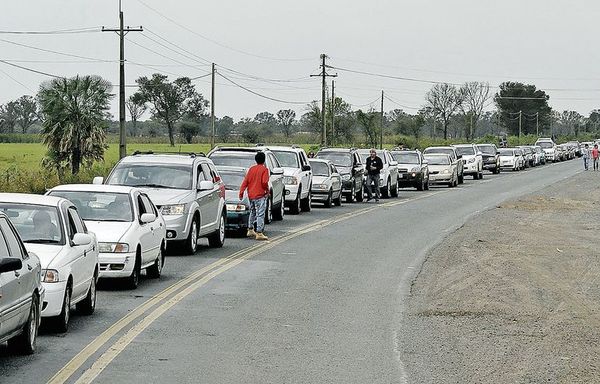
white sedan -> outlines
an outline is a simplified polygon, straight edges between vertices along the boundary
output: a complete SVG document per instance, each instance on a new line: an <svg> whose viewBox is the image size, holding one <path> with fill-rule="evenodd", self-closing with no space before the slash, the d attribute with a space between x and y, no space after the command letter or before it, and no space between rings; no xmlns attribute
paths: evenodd
<svg viewBox="0 0 600 384"><path fill-rule="evenodd" d="M48 195L67 198L75 204L86 225L97 234L99 243L100 278L124 278L130 288L134 289L138 286L141 270L145 269L147 276L158 279L161 275L165 259L166 235L166 226L162 216L146 194L137 188L125 186L107 185L74 184L58 186L49 191Z"/></svg>
<svg viewBox="0 0 600 384"><path fill-rule="evenodd" d="M0 193L0 211L8 216L21 236L28 252L33 252L39 257L42 269L42 281L45 291L41 315L52 322L57 331L66 333L69 323L71 306L76 305L79 312L90 315L94 312L96 301L96 284L99 270L98 261L98 245L95 235L87 230L86 226L78 214L76 207L69 201L63 198L37 195Z"/></svg>
<svg viewBox="0 0 600 384"><path fill-rule="evenodd" d="M341 176L331 161L320 159L310 159L309 161L313 174L313 183L311 189L312 200L323 202L326 207L331 207L332 203L337 206L341 206L342 192L342 180Z"/></svg>

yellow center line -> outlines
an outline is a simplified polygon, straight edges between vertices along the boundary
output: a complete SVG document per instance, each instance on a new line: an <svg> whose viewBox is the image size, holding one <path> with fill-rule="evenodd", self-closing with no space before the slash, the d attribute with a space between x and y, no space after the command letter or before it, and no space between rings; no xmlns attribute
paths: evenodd
<svg viewBox="0 0 600 384"><path fill-rule="evenodd" d="M89 383L93 381L133 340L138 335L169 309L188 295L207 283L215 277L246 260L291 239L335 223L347 220L354 217L365 214L381 207L391 207L426 198L443 192L439 191L404 200L379 204L338 215L332 218L323 220L300 227L294 232L279 236L268 242L257 244L228 256L198 270L187 277L167 288L136 308L130 313L119 320L90 343L49 380L47 384L63 384L94 354L122 330L154 306L164 300L184 286L189 285L170 299L159 305L113 344L79 379L76 383Z"/></svg>

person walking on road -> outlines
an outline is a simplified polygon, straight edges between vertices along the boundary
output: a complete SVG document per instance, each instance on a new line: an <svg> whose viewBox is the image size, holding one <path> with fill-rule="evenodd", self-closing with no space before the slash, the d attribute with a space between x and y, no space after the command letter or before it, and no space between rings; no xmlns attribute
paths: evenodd
<svg viewBox="0 0 600 384"><path fill-rule="evenodd" d="M587 144L585 144L582 155L583 160L584 164L584 170L588 171L589 161L590 156L589 145Z"/></svg>
<svg viewBox="0 0 600 384"><path fill-rule="evenodd" d="M379 186L380 172L383 168L383 163L380 157L377 156L375 149L370 149L370 155L366 160L367 182L367 190L368 196L367 201L372 200L373 196L372 184L374 184L375 192L375 201L378 202L380 197L380 190Z"/></svg>
<svg viewBox="0 0 600 384"><path fill-rule="evenodd" d="M265 154L259 151L255 156L256 165L253 166L248 170L240 187L239 198L241 201L246 190L250 204L250 213L248 225L247 237L253 237L257 240L268 240L268 237L264 235L265 214L265 210L268 203L269 193L269 179L270 177L268 168L264 165L265 161Z"/></svg>
<svg viewBox="0 0 600 384"><path fill-rule="evenodd" d="M598 144L594 144L594 146L591 152L593 161L593 167L594 171L596 171L598 170L598 166L599 156L600 156L598 148Z"/></svg>

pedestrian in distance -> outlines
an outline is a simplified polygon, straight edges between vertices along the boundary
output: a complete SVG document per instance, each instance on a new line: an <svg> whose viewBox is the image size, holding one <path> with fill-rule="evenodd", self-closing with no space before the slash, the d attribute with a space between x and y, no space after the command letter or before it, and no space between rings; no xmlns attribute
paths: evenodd
<svg viewBox="0 0 600 384"><path fill-rule="evenodd" d="M370 149L370 155L366 160L367 182L367 191L368 195L367 202L373 199L373 188L372 184L374 184L375 194L375 201L378 202L380 197L380 190L379 186L380 172L383 168L383 163L380 157L378 157L375 149Z"/></svg>
<svg viewBox="0 0 600 384"><path fill-rule="evenodd" d="M255 156L256 165L253 166L248 170L240 187L239 195L239 199L242 200L246 190L250 204L250 213L248 225L247 237L251 238L253 237L257 240L268 240L268 237L264 235L265 215L265 210L268 204L269 192L269 171L265 164L265 154L259 151Z"/></svg>
<svg viewBox="0 0 600 384"><path fill-rule="evenodd" d="M583 160L584 164L584 170L588 170L590 154L589 145L585 143L582 155Z"/></svg>
<svg viewBox="0 0 600 384"><path fill-rule="evenodd" d="M598 169L598 163L600 154L598 148L598 144L594 144L594 146L591 152L593 161L593 167L594 171L597 171Z"/></svg>

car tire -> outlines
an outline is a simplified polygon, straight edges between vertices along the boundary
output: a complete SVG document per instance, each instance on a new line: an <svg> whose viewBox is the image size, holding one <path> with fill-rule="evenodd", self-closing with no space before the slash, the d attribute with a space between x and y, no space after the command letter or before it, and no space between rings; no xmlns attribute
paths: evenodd
<svg viewBox="0 0 600 384"><path fill-rule="evenodd" d="M312 207L311 208L312 200L312 196L310 192L311 186L309 186L309 192L306 198L301 200L301 210L304 212L310 212Z"/></svg>
<svg viewBox="0 0 600 384"><path fill-rule="evenodd" d="M480 180L483 179L484 175L483 176L483 171L480 171L479 174L479 178Z"/></svg>
<svg viewBox="0 0 600 384"><path fill-rule="evenodd" d="M381 193L382 198L389 198L391 194L391 182L389 178L388 178L386 182L386 185L384 189L382 189L380 193Z"/></svg>
<svg viewBox="0 0 600 384"><path fill-rule="evenodd" d="M223 213L219 219L217 230L208 236L209 247L214 248L219 248L223 247L225 240L225 225L226 217Z"/></svg>
<svg viewBox="0 0 600 384"><path fill-rule="evenodd" d="M187 238L184 243L184 247L183 248L185 253L189 254L193 254L196 252L198 245L198 233L199 227L198 218L195 216L190 227L190 231Z"/></svg>
<svg viewBox="0 0 600 384"><path fill-rule="evenodd" d="M136 254L136 258L134 267L130 276L126 278L126 284L127 288L133 290L137 289L138 285L139 286L141 257L138 250L138 253Z"/></svg>
<svg viewBox="0 0 600 384"><path fill-rule="evenodd" d="M396 197L398 197L399 193L399 184L397 179L395 185L392 189L391 196L395 198Z"/></svg>
<svg viewBox="0 0 600 384"><path fill-rule="evenodd" d="M60 314L52 318L53 327L56 332L62 333L66 333L68 330L70 318L71 306L71 285L72 284L68 283L63 300L62 309Z"/></svg>
<svg viewBox="0 0 600 384"><path fill-rule="evenodd" d="M346 202L351 204L355 202L355 198L356 196L354 192L349 193L351 194L346 195Z"/></svg>
<svg viewBox="0 0 600 384"><path fill-rule="evenodd" d="M277 221L280 221L284 219L285 211L285 190L282 195L282 197L280 203L274 211L273 214L273 219Z"/></svg>
<svg viewBox="0 0 600 384"><path fill-rule="evenodd" d="M364 186L365 185L361 184L360 190L356 195L356 201L359 202L363 202L364 198Z"/></svg>
<svg viewBox="0 0 600 384"><path fill-rule="evenodd" d="M462 174L458 176L458 184L463 184L464 182L464 174Z"/></svg>
<svg viewBox="0 0 600 384"><path fill-rule="evenodd" d="M20 334L8 340L8 345L19 353L29 355L33 354L36 349L36 342L40 320L40 311L39 298L35 293L32 297L31 306L29 316Z"/></svg>
<svg viewBox="0 0 600 384"><path fill-rule="evenodd" d="M159 251L159 254L156 259L153 265L152 265L146 269L147 276L150 278L157 279L161 277L163 266L164 268L164 261L165 259L162 244Z"/></svg>
<svg viewBox="0 0 600 384"><path fill-rule="evenodd" d="M265 210L265 214L264 221L265 224L269 224L272 223L273 219L273 206L272 197L268 197L270 198L267 198L267 206Z"/></svg>
<svg viewBox="0 0 600 384"><path fill-rule="evenodd" d="M97 271L95 271L91 281L89 289L87 294L84 300L76 304L76 308L78 312L84 315L88 316L93 314L95 310L96 301L97 297Z"/></svg>
<svg viewBox="0 0 600 384"><path fill-rule="evenodd" d="M328 194L327 200L324 202L324 206L327 208L331 208L332 204L333 195L333 191L331 189Z"/></svg>
<svg viewBox="0 0 600 384"><path fill-rule="evenodd" d="M429 179L427 179L427 180L424 184L424 190L429 190Z"/></svg>
<svg viewBox="0 0 600 384"><path fill-rule="evenodd" d="M290 212L291 214L296 215L300 213L301 211L301 198L300 200L301 193L301 189L299 188L297 196L290 206Z"/></svg>
<svg viewBox="0 0 600 384"><path fill-rule="evenodd" d="M338 197L339 198L334 199L333 201L334 205L339 207L340 206L342 205L342 194L340 190L340 193Z"/></svg>
<svg viewBox="0 0 600 384"><path fill-rule="evenodd" d="M423 191L424 189L424 182L422 178L421 180L416 186L417 191Z"/></svg>

